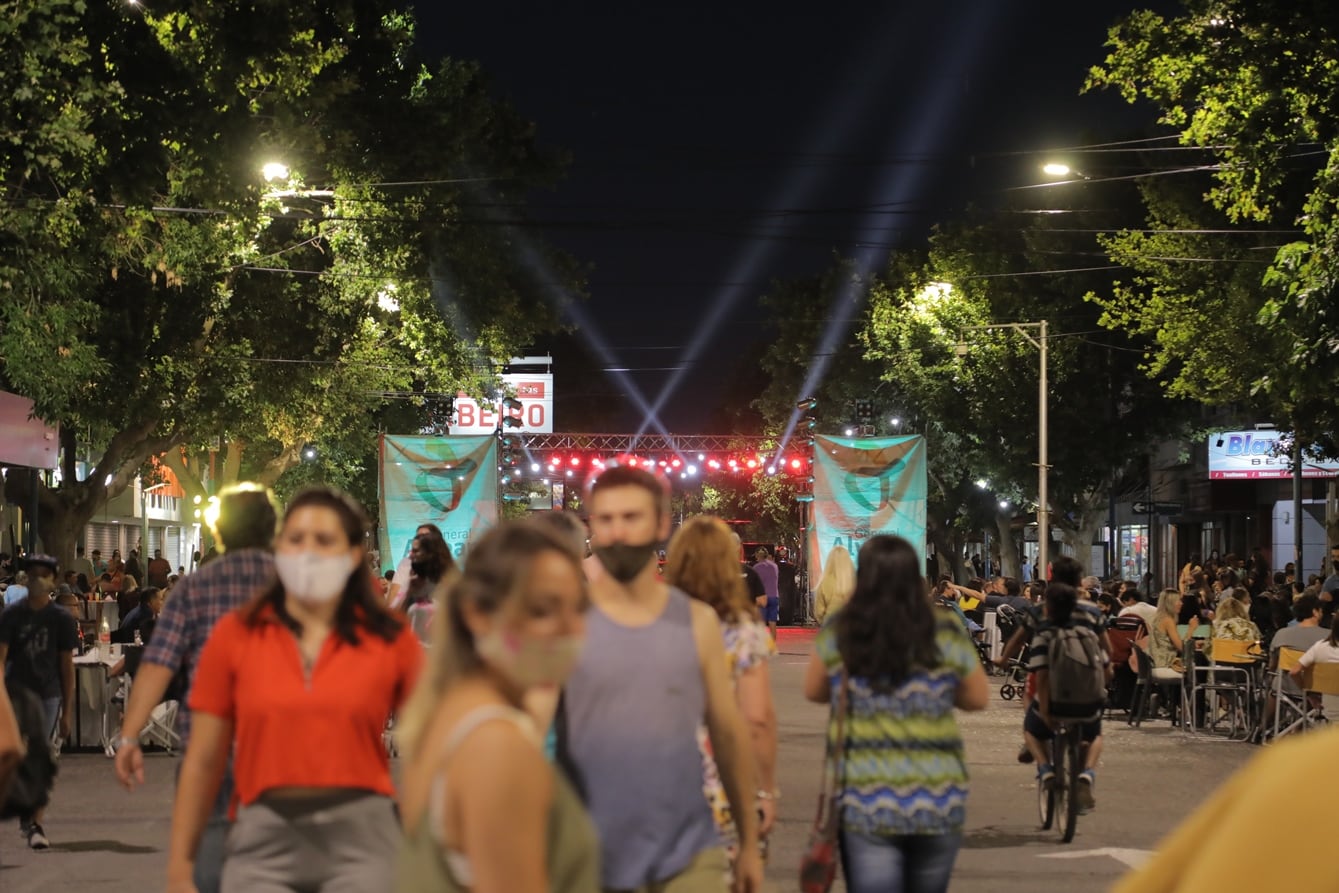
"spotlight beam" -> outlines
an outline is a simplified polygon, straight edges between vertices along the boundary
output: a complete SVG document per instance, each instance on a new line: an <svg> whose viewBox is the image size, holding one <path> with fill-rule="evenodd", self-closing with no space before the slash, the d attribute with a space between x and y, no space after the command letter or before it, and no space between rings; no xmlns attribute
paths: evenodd
<svg viewBox="0 0 1339 893"><path fill-rule="evenodd" d="M986 0L976 0L974 13L961 17L962 25L936 77L930 80L931 88L922 93L915 118L916 126L906 127L899 121L893 137L903 136L902 145L892 146L897 152L922 153L934 150L942 141L954 116L952 99L959 83L949 73L967 69L969 59L980 52L1002 5ZM797 404L818 391L838 346L847 336L852 320L864 306L868 292L867 283L885 256L889 246L874 236L864 241L856 256L857 276L839 289L829 310L827 323L797 397ZM895 170L888 173L873 193L880 202L911 200L926 187L911 171ZM797 406L792 412L780 440L780 449L784 451L803 413ZM879 217L867 212L861 232L878 233Z"/></svg>
<svg viewBox="0 0 1339 893"><path fill-rule="evenodd" d="M781 210L804 205L823 185L824 172L818 165L793 172L776 199L754 224L760 231L758 237L747 242L722 281L733 284L724 286L718 291L680 358L678 368L667 377L646 418L654 419L670 400L700 356L720 334L720 325L736 307L755 281L757 272L766 268L782 243L773 236L792 229L795 218L783 214L776 219ZM863 54L867 64L852 67L851 82L842 86L835 94L844 100L831 103L826 119L811 131L816 135L805 151L816 155L838 152L851 130L867 117L867 108L875 97L874 92L857 89L863 85L884 80L899 57L896 47L881 39L872 41ZM894 21L891 28L904 43L912 32ZM877 35L887 34L890 25L870 32ZM638 435L645 433L645 421Z"/></svg>

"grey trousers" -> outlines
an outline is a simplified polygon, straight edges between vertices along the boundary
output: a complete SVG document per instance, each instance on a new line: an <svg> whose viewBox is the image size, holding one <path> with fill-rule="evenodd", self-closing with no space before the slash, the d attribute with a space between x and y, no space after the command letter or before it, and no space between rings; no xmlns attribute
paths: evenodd
<svg viewBox="0 0 1339 893"><path fill-rule="evenodd" d="M401 832L392 799L374 794L351 794L347 792L318 800L256 802L240 809L228 839L227 855L222 874L221 893L287 893L293 891L328 893L358 893L387 890L392 881Z"/></svg>

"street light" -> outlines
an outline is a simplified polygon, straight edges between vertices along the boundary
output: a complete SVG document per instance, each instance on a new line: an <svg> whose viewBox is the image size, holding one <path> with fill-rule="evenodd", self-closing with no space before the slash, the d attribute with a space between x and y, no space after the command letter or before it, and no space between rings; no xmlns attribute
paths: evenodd
<svg viewBox="0 0 1339 893"><path fill-rule="evenodd" d="M267 182L286 181L289 179L289 169L287 165L277 161L272 161L264 164L262 168L262 175Z"/></svg>
<svg viewBox="0 0 1339 893"><path fill-rule="evenodd" d="M1048 494L1049 469L1048 446L1048 323L1044 320L1038 322L1024 323L1006 323L967 327L966 331L1014 330L1039 350L1039 379L1038 400L1039 450L1038 467L1039 471L1037 517L1038 533L1038 568L1041 575L1046 575L1049 559L1049 544L1050 540ZM966 345L961 343L957 347L958 357L965 354ZM1030 330L1036 330L1036 336L1031 335Z"/></svg>
<svg viewBox="0 0 1339 893"><path fill-rule="evenodd" d="M1042 171L1046 176L1061 178L1073 177L1085 180L1090 179L1089 175L1073 168L1069 165L1061 162L1049 162L1042 165Z"/></svg>

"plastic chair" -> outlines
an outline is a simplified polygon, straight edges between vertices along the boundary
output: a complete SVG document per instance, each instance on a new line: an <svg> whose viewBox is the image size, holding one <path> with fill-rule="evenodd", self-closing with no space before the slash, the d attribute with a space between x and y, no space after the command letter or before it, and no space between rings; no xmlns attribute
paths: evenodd
<svg viewBox="0 0 1339 893"><path fill-rule="evenodd" d="M139 736L142 742L156 745L171 753L181 747L181 739L175 730L176 719L180 704L177 700L167 697L154 707ZM128 703L131 690L146 646L127 645L123 648L125 680L124 699L123 703Z"/></svg>

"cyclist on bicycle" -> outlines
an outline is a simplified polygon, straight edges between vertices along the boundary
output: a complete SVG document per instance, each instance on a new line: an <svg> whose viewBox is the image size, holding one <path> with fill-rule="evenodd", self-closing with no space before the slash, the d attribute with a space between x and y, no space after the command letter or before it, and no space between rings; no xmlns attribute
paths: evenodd
<svg viewBox="0 0 1339 893"><path fill-rule="evenodd" d="M1045 619L1032 638L1028 653L1027 668L1034 678L1034 696L1024 717L1024 739L1030 755L1037 763L1037 777L1044 785L1053 779L1049 745L1054 736L1054 723L1049 709L1050 687L1048 660L1051 642L1059 629L1086 625L1096 633L1100 642L1105 642L1106 636L1100 625L1100 613L1079 601L1077 591L1072 585L1053 581L1047 588L1045 606ZM1095 807L1095 769L1100 758L1103 744L1101 720L1100 716L1093 720L1077 724L1082 742L1087 746L1079 787L1075 794L1081 810L1088 811ZM1109 645L1101 652L1108 677L1110 672Z"/></svg>

